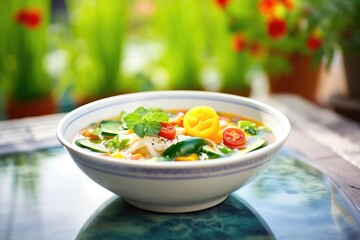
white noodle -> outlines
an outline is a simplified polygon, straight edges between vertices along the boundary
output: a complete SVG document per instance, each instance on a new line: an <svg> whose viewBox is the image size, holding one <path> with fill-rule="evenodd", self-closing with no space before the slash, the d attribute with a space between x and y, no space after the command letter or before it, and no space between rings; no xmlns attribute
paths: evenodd
<svg viewBox="0 0 360 240"><path fill-rule="evenodd" d="M218 149L218 145L214 142L212 140L206 139L208 143L210 143L211 144L213 148L216 152L217 153L222 156L224 155L224 153Z"/></svg>
<svg viewBox="0 0 360 240"><path fill-rule="evenodd" d="M159 153L157 153L149 142L146 142L144 143L149 152L152 157L156 157L159 156Z"/></svg>
<svg viewBox="0 0 360 240"><path fill-rule="evenodd" d="M135 143L130 146L131 147L124 152L128 153L132 153L144 146L144 143L140 141L139 141Z"/></svg>
<svg viewBox="0 0 360 240"><path fill-rule="evenodd" d="M130 134L128 135L124 135L120 138L122 139L126 139L126 138L130 139L129 143L128 144L130 147L123 152L126 154L132 154L140 149L145 147L149 155L153 157L160 156L167 148L176 143L180 141L182 141L186 139L191 138L190 136L182 135L177 136L174 140L170 140L160 137L153 137L145 136L144 138L140 138L135 134Z"/></svg>

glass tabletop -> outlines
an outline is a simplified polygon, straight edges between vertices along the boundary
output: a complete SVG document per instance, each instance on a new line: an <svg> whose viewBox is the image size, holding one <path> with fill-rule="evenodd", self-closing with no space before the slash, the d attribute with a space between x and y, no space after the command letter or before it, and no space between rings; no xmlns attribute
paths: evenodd
<svg viewBox="0 0 360 240"><path fill-rule="evenodd" d="M249 184L233 193L222 203L206 210L189 213L175 214L161 214L138 209L129 205L119 197L96 184L81 172L62 147L32 152L0 156L0 239L201 239L360 239L360 212L346 197L333 182L318 170L309 164L307 160L288 149L283 149L274 160L268 169Z"/></svg>

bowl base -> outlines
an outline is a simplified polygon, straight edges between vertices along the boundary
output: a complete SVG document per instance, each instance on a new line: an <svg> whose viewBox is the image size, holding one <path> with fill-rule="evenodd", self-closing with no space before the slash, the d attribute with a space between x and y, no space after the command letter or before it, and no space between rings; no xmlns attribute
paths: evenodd
<svg viewBox="0 0 360 240"><path fill-rule="evenodd" d="M146 210L155 212L168 213L179 213L192 212L206 209L214 206L221 203L222 202L229 196L227 195L222 197L210 200L211 201L204 201L187 205L155 205L155 204L139 202L125 198L122 199L131 205Z"/></svg>

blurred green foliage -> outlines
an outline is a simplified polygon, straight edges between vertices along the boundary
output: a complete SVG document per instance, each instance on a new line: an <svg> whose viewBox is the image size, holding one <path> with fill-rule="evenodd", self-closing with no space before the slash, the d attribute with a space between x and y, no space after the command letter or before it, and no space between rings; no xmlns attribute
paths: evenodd
<svg viewBox="0 0 360 240"><path fill-rule="evenodd" d="M4 95L8 97L23 101L37 99L51 94L53 84L46 72L44 58L48 52L47 31L49 26L50 10L50 0L17 0L15 1L0 1L0 85Z"/></svg>
<svg viewBox="0 0 360 240"><path fill-rule="evenodd" d="M89 97L93 100L99 98L115 94L121 89L123 82L121 75L121 66L123 58L124 46L124 41L127 29L127 1L109 0L104 1L96 0L92 1L82 0L66 0L69 19L69 31L66 48L69 53L69 57L68 67L64 73L66 76L63 80L68 81L73 90L74 95L78 98Z"/></svg>
<svg viewBox="0 0 360 240"><path fill-rule="evenodd" d="M65 95L72 101L84 100L89 101L112 95L130 92L163 89L196 89L235 92L251 88L251 72L258 68L269 74L279 74L291 71L291 67L288 57L296 52L311 56L315 63L320 63L325 57L330 64L334 50L339 46L348 51L360 50L360 3L356 0L176 0L133 0L66 0L65 10L59 14L56 9L51 15L49 0L16 0L12 1L0 1L0 81L2 94L25 100L56 93L59 99L63 101ZM50 25L50 15L54 16Z"/></svg>

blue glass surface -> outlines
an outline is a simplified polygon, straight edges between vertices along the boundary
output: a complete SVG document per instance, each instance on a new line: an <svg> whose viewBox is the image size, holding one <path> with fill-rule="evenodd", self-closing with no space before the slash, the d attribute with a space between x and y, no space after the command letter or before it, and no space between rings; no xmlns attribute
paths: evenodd
<svg viewBox="0 0 360 240"><path fill-rule="evenodd" d="M253 182L231 194L224 202L212 208L192 213L174 214L163 214L146 211L131 206L118 197L99 186L82 173L62 148L56 148L30 153L16 154L0 157L0 239L200 239L360 239L359 210L353 206L333 182L299 156L289 150L280 152L268 169Z"/></svg>

